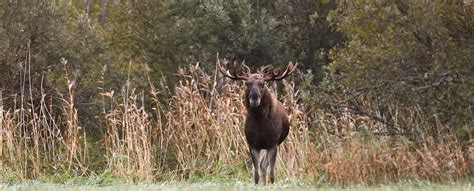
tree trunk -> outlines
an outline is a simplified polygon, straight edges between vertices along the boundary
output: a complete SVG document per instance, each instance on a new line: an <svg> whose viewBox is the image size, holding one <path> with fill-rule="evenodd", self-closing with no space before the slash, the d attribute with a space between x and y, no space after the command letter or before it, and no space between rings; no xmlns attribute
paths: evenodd
<svg viewBox="0 0 474 191"><path fill-rule="evenodd" d="M84 0L85 11L88 16L89 16L90 12L91 2L91 0Z"/></svg>
<svg viewBox="0 0 474 191"><path fill-rule="evenodd" d="M102 26L103 25L107 22L106 13L106 0L100 0L100 9L99 22Z"/></svg>

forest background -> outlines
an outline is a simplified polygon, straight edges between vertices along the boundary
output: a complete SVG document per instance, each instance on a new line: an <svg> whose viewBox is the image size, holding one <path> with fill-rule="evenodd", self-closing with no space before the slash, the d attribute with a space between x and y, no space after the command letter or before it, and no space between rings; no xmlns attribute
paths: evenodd
<svg viewBox="0 0 474 191"><path fill-rule="evenodd" d="M413 178L434 181L463 180L474 173L474 107L474 34L473 5L471 0L436 1L418 1L396 0L370 1L321 0L309 1L270 0L247 1L187 1L77 0L31 1L1 0L0 5L0 164L2 181L33 179L60 181L73 177L111 177L127 181L190 180L208 178L232 178L250 181L248 153L242 133L245 110L241 102L242 88L240 83L226 80L216 73L216 62L244 62L253 69L269 64L283 68L291 61L300 62L297 74L282 83L269 84L286 106L292 122L289 140L282 146L278 163L279 177L288 180L302 180L318 183L350 184L395 181Z"/></svg>

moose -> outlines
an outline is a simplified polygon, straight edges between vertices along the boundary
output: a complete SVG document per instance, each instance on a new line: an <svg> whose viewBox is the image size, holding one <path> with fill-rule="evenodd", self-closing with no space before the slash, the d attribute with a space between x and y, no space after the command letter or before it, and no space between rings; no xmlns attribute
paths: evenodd
<svg viewBox="0 0 474 191"><path fill-rule="evenodd" d="M231 71L227 70L224 64L218 64L219 71L225 76L233 80L242 80L246 82L246 90L244 96L244 104L247 110L247 114L245 124L245 135L252 159L254 171L254 178L255 184L259 183L260 177L265 185L267 181L267 172L269 169L269 177L272 184L276 181L274 173L278 147L286 138L289 132L290 123L283 104L277 100L276 96L271 93L266 85L267 81L279 81L291 75L296 70L298 63L294 64L290 61L286 68L283 72L276 70L270 65L265 66L260 68L257 73L250 74L250 69L244 64L241 65L246 69L238 74L235 62Z"/></svg>

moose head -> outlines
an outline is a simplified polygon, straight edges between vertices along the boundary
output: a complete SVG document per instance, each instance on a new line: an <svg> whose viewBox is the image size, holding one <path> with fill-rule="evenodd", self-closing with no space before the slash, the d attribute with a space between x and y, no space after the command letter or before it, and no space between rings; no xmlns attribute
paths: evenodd
<svg viewBox="0 0 474 191"><path fill-rule="evenodd" d="M250 73L250 68L244 64L242 64L243 71L239 75L236 63L234 63L232 68L230 71L225 68L225 64L219 64L219 71L225 76L233 80L242 80L246 82L246 98L248 106L253 107L260 107L262 100L268 92L265 86L266 82L271 81L276 81L281 80L291 75L296 69L298 64L294 64L290 61L286 68L283 72L279 69L275 69L270 65L265 66L258 69L257 73Z"/></svg>

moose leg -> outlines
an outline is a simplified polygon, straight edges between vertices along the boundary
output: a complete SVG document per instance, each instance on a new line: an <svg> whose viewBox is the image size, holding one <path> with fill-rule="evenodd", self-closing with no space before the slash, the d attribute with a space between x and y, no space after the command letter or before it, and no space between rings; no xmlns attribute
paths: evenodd
<svg viewBox="0 0 474 191"><path fill-rule="evenodd" d="M252 148L250 148L250 152L253 164L254 174L254 178L255 184L258 184L259 180L259 165L260 151L256 149Z"/></svg>
<svg viewBox="0 0 474 191"><path fill-rule="evenodd" d="M267 159L269 160L270 176L270 182L273 184L275 181L274 170L275 172L275 166L277 154L277 146L275 146L267 151Z"/></svg>
<svg viewBox="0 0 474 191"><path fill-rule="evenodd" d="M259 163L260 161L260 170L261 176L263 183L263 185L266 185L267 181L267 175L266 177L267 173L268 165L268 160L267 156L269 155L265 154L268 152L266 150L262 150L263 153L260 154L264 155L261 157Z"/></svg>

